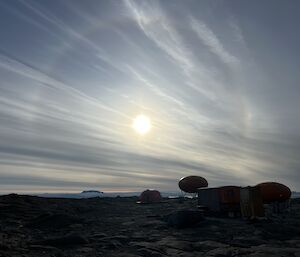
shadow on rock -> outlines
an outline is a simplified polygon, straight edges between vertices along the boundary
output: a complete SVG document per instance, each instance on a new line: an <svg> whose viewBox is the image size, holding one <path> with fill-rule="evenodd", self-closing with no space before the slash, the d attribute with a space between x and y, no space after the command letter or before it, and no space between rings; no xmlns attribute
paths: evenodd
<svg viewBox="0 0 300 257"><path fill-rule="evenodd" d="M54 237L46 239L33 242L32 241L32 245L43 245L56 247L61 248L81 245L88 244L88 240L82 236L77 234L69 234L64 236L58 237Z"/></svg>
<svg viewBox="0 0 300 257"><path fill-rule="evenodd" d="M83 219L82 219L72 216L65 214L43 214L32 220L27 224L27 227L32 228L54 229L65 227L67 227L73 224L83 223Z"/></svg>
<svg viewBox="0 0 300 257"><path fill-rule="evenodd" d="M202 212L197 210L178 210L180 211L176 211L169 214L164 217L163 220L167 222L168 226L174 227L177 228L185 228L192 227L197 224L201 221L205 220L204 219Z"/></svg>

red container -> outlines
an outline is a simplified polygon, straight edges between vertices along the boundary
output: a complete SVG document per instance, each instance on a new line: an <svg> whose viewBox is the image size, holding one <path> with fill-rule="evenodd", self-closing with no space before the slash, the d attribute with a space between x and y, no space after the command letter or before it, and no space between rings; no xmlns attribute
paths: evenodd
<svg viewBox="0 0 300 257"><path fill-rule="evenodd" d="M282 184L275 182L265 182L257 185L260 189L263 202L264 203L270 203L276 201L283 201L288 200L291 196L291 190L286 186Z"/></svg>
<svg viewBox="0 0 300 257"><path fill-rule="evenodd" d="M198 188L208 187L208 183L206 179L202 177L198 176L188 176L186 177L181 178L178 184L180 189L185 192L188 193L196 193Z"/></svg>
<svg viewBox="0 0 300 257"><path fill-rule="evenodd" d="M240 202L240 187L236 186L222 186L224 187L219 187L218 189L220 200L221 203L228 204L239 204Z"/></svg>

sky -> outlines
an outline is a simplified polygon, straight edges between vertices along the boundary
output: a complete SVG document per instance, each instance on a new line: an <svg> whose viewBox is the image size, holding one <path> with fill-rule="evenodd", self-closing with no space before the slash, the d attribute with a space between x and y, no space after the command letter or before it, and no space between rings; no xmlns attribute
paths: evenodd
<svg viewBox="0 0 300 257"><path fill-rule="evenodd" d="M245 186L267 181L283 182L293 190L300 190L300 97L300 62L299 1L267 0L263 1L217 0L156 1L48 0L0 0L0 192L75 192L90 189L105 191L138 191L149 188L165 191L178 191L178 181L182 176L196 175L205 177L210 186L234 185ZM151 130L145 135L138 134L132 127L133 118L142 113L151 120Z"/></svg>

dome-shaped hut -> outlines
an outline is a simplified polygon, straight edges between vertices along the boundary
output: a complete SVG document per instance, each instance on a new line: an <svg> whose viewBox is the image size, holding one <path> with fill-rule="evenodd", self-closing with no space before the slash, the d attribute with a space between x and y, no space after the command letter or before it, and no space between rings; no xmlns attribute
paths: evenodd
<svg viewBox="0 0 300 257"><path fill-rule="evenodd" d="M139 197L139 203L155 203L160 202L162 198L160 192L156 190L152 190L146 189L148 190L143 191Z"/></svg>

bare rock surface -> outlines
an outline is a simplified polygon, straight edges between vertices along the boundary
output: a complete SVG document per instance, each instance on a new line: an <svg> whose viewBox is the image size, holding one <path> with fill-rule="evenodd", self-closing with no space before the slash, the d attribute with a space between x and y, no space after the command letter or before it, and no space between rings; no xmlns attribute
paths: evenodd
<svg viewBox="0 0 300 257"><path fill-rule="evenodd" d="M137 198L133 197L125 198L53 199L28 196L9 195L0 197L0 257L34 257L38 256L51 257L84 257L111 256L136 257L140 256L149 257L181 256L185 257L202 256L221 257L238 256L245 257L276 256L292 257L300 256L300 199L293 200L290 211L282 215L274 215L269 219L249 222L240 218L235 219L215 217L203 217L196 209L196 200L190 199L183 201L176 199L164 199L161 203L142 205L136 204Z"/></svg>

